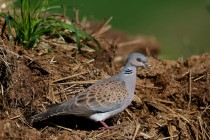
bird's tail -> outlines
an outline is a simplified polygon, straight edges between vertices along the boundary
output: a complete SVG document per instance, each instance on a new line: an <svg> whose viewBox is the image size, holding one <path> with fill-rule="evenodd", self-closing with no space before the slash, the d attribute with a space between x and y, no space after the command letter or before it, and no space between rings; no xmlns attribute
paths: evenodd
<svg viewBox="0 0 210 140"><path fill-rule="evenodd" d="M58 115L62 115L63 111L62 109L63 107L59 105L56 105L49 107L46 112L44 112L37 114L32 117L32 122L36 122L43 121L51 117Z"/></svg>
<svg viewBox="0 0 210 140"><path fill-rule="evenodd" d="M46 112L40 113L36 115L35 114L32 118L32 122L36 122L43 121L47 119L51 116L48 111Z"/></svg>

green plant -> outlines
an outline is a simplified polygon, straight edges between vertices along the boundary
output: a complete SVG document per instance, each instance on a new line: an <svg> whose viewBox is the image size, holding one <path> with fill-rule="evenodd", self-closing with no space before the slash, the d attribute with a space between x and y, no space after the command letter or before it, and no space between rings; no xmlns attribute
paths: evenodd
<svg viewBox="0 0 210 140"><path fill-rule="evenodd" d="M0 16L5 18L5 23L2 30L3 34L6 27L7 28L10 40L12 39L11 28L14 28L16 34L15 38L15 42L19 43L17 44L22 44L23 46L24 47L28 49L32 48L39 38L43 35L50 34L48 33L55 34L60 34L65 30L67 30L71 35L75 36L76 40L75 40L79 51L81 51L81 47L86 46L90 47L99 51L101 47L98 41L94 38L77 27L73 24L68 24L62 21L53 18L47 17L47 12L52 9L57 8L62 8L62 6L49 6L49 4L48 0L21 0L20 3L20 15L17 11L17 6L14 6L14 1L12 5L12 6L14 10L13 15L9 12L7 14L3 13L0 13ZM90 45L87 45L85 40L89 40L93 41L96 45L98 47L94 47Z"/></svg>

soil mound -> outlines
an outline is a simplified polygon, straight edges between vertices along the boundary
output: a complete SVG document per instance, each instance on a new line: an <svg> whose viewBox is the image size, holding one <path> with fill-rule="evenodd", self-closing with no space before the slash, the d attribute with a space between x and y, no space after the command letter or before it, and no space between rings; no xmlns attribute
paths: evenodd
<svg viewBox="0 0 210 140"><path fill-rule="evenodd" d="M43 55L38 55L31 53L26 54L18 52L16 53L5 47L1 47L0 52L0 82L1 88L0 93L0 119L0 137L6 139L12 139L16 138L25 139L206 139L210 139L210 54L205 54L198 56L193 56L186 60L170 61L172 60L160 60L156 58L150 57L148 63L153 66L149 70L138 68L136 95L131 105L122 113L106 121L109 125L113 125L114 128L105 130L101 128L100 124L83 118L73 117L60 117L54 118L40 124L31 124L31 117L37 113L45 110L47 106L65 101L97 81L108 77L118 72L121 67L117 68L113 66L114 57L108 53L104 51L101 56L91 60L79 54L71 52L70 54L58 53ZM102 63L103 55L107 58Z"/></svg>

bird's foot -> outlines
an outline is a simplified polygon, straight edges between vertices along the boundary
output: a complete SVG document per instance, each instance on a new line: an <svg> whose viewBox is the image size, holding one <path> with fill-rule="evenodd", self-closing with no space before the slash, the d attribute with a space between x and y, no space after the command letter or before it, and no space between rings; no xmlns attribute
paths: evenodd
<svg viewBox="0 0 210 140"><path fill-rule="evenodd" d="M120 127L116 126L108 126L103 120L99 122L105 127L100 128L103 130L110 129L118 129Z"/></svg>
<svg viewBox="0 0 210 140"><path fill-rule="evenodd" d="M104 126L104 128L108 129L109 127L103 120L99 122Z"/></svg>

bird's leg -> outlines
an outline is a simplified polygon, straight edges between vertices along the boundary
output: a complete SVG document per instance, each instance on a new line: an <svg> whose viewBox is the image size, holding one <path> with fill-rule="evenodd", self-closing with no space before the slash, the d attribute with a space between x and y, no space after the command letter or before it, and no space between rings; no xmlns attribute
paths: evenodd
<svg viewBox="0 0 210 140"><path fill-rule="evenodd" d="M103 120L99 122L104 126L101 130L114 129L119 129L119 127L117 126L108 126Z"/></svg>
<svg viewBox="0 0 210 140"><path fill-rule="evenodd" d="M110 128L109 127L103 120L99 122L106 128Z"/></svg>

